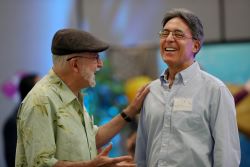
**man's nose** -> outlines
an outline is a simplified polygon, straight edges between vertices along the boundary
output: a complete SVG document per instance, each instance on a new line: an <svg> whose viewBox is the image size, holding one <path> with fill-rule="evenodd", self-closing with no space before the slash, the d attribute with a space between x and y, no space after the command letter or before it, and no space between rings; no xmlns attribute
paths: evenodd
<svg viewBox="0 0 250 167"><path fill-rule="evenodd" d="M97 67L100 68L104 67L103 66L103 61L100 59L98 59L97 63Z"/></svg>
<svg viewBox="0 0 250 167"><path fill-rule="evenodd" d="M174 36L173 32L169 32L169 35L164 39L167 40L174 40Z"/></svg>

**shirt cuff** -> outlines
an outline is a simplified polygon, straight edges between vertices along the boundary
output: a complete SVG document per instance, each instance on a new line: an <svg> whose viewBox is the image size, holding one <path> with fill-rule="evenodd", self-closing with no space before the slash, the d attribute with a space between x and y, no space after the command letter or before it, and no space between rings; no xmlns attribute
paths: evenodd
<svg viewBox="0 0 250 167"><path fill-rule="evenodd" d="M52 167L59 161L57 159L53 158L52 158L48 160L47 159L46 164L49 166L47 167Z"/></svg>

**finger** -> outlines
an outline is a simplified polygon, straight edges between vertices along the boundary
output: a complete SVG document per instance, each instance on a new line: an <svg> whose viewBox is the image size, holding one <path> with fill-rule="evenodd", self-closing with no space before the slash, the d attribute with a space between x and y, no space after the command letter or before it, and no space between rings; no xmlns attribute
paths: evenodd
<svg viewBox="0 0 250 167"><path fill-rule="evenodd" d="M136 167L136 165L133 161L127 162L129 161L122 161L124 162L116 163L115 166L118 167Z"/></svg>
<svg viewBox="0 0 250 167"><path fill-rule="evenodd" d="M126 163L120 163L115 165L117 167L136 167L136 164Z"/></svg>
<svg viewBox="0 0 250 167"><path fill-rule="evenodd" d="M127 162L132 161L133 161L133 158L130 156L119 156L121 157L112 158L112 162L110 163L119 163L125 161L129 161Z"/></svg>
<svg viewBox="0 0 250 167"><path fill-rule="evenodd" d="M146 85L145 90L144 88L141 94L144 95L148 94L150 90L150 89L148 85Z"/></svg>
<svg viewBox="0 0 250 167"><path fill-rule="evenodd" d="M148 83L139 88L138 92L142 92L146 89L145 88L150 84Z"/></svg>
<svg viewBox="0 0 250 167"><path fill-rule="evenodd" d="M150 90L148 86L149 85L145 85L144 89L140 92L137 92L137 96L136 94L137 98L139 98L141 100L143 100L149 92Z"/></svg>
<svg viewBox="0 0 250 167"><path fill-rule="evenodd" d="M106 147L105 147L101 153L98 155L103 156L107 156L111 150L112 148L112 144L111 143Z"/></svg>

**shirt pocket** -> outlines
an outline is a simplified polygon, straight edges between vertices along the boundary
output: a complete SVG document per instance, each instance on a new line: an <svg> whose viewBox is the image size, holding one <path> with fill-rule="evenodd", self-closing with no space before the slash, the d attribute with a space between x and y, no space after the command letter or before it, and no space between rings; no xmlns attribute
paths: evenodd
<svg viewBox="0 0 250 167"><path fill-rule="evenodd" d="M172 123L174 127L175 128L179 130L186 131L194 131L198 130L202 128L202 120L201 115L192 111L173 111L173 118Z"/></svg>

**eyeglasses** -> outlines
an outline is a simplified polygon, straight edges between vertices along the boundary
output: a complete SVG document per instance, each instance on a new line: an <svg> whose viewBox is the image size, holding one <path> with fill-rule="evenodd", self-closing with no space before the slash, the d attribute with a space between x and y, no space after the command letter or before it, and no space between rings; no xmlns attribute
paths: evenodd
<svg viewBox="0 0 250 167"><path fill-rule="evenodd" d="M179 30L169 31L171 30L162 29L159 33L160 38L164 39L167 38L170 34L171 32L172 34L172 35L175 39L179 40L177 39L185 39L185 38L189 39L193 39L193 37L189 35L188 35L183 32Z"/></svg>
<svg viewBox="0 0 250 167"><path fill-rule="evenodd" d="M68 58L66 61L69 61L74 58L81 58L92 59L92 60L96 59L97 62L100 62L101 60L99 55L97 54L94 55L96 56L76 56Z"/></svg>

